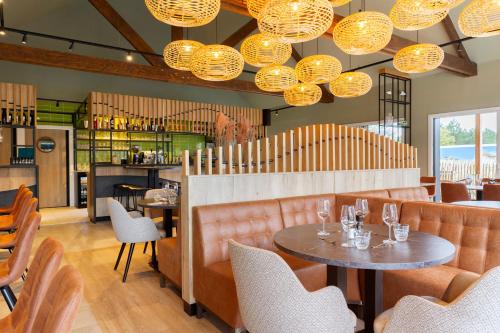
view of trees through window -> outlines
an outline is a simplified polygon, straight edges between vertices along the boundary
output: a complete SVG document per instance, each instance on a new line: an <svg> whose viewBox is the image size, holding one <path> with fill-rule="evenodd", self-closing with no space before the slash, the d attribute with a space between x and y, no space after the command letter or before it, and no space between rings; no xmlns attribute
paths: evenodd
<svg viewBox="0 0 500 333"><path fill-rule="evenodd" d="M475 128L463 128L459 122L455 118L445 125L441 123L440 142L440 146L461 145L475 145ZM496 144L496 132L489 128L482 128L482 144Z"/></svg>

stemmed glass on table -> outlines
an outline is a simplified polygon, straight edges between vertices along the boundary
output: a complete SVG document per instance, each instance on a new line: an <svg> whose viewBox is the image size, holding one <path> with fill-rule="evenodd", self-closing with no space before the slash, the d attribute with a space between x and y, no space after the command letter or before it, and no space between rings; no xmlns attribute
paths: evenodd
<svg viewBox="0 0 500 333"><path fill-rule="evenodd" d="M355 204L355 209L356 217L358 224L357 228L359 229L363 229L364 222L364 218L368 215L369 212L368 207L368 203L367 199L363 199L357 198Z"/></svg>
<svg viewBox="0 0 500 333"><path fill-rule="evenodd" d="M394 203L385 203L383 207L383 211L382 216L383 222L388 226L389 230L389 235L388 239L384 240L383 243L389 245L396 243L396 241L392 239L392 227L397 224L398 220L398 216L397 207Z"/></svg>
<svg viewBox="0 0 500 333"><path fill-rule="evenodd" d="M354 206L343 205L341 209L341 213L340 220L343 229L347 234L347 242L342 244L343 247L353 247L353 240L355 237L355 233L356 217L355 210Z"/></svg>
<svg viewBox="0 0 500 333"><path fill-rule="evenodd" d="M330 213L330 201L327 199L319 199L317 202L317 212L318 216L322 222L322 230L318 231L317 235L320 237L325 237L331 234L325 230L325 222L328 217L329 217Z"/></svg>

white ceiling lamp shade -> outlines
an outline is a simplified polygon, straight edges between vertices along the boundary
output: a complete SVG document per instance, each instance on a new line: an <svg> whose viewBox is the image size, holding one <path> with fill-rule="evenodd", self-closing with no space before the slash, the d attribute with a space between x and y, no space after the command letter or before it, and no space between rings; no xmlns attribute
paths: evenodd
<svg viewBox="0 0 500 333"><path fill-rule="evenodd" d="M212 21L217 15L220 9L220 0L145 0L146 7L155 18L160 21L167 24L180 27L193 27L205 25Z"/></svg>
<svg viewBox="0 0 500 333"><path fill-rule="evenodd" d="M283 42L294 43L306 42L314 39L320 36L328 30L332 24L334 15L332 6L328 0L268 0L261 12L258 21L259 30L263 33Z"/></svg>
<svg viewBox="0 0 500 333"><path fill-rule="evenodd" d="M391 40L393 29L393 25L390 18L383 13L371 11L365 11L353 14L346 17L336 24L333 30L333 39L336 45L345 53L353 55L363 55L377 52L384 48Z"/></svg>
<svg viewBox="0 0 500 333"><path fill-rule="evenodd" d="M459 27L464 35L472 37L487 37L500 34L500 0L472 0L469 4L468 3L460 14L458 21Z"/></svg>
<svg viewBox="0 0 500 333"><path fill-rule="evenodd" d="M410 12L415 12L425 14L431 14L444 11L445 10L450 10L460 5L465 0L398 0L398 5Z"/></svg>
<svg viewBox="0 0 500 333"><path fill-rule="evenodd" d="M394 57L393 62L395 68L400 71L406 73L424 73L438 68L444 60L444 51L438 45L432 44L416 44L404 48L398 51Z"/></svg>
<svg viewBox="0 0 500 333"><path fill-rule="evenodd" d="M449 13L449 9L447 9L433 13L427 13L420 11L413 11L409 10L402 6L400 2L397 2L392 8L389 14L389 16L393 23L396 28L400 30L413 31L427 28L432 26L442 21Z"/></svg>

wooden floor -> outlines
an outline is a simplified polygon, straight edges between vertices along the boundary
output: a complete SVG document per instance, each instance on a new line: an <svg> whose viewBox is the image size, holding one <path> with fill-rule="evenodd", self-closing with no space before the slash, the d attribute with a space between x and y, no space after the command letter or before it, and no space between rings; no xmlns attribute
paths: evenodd
<svg viewBox="0 0 500 333"><path fill-rule="evenodd" d="M142 246L136 247L127 282L123 285L121 278L125 262L125 254L121 264L117 271L112 271L120 245L115 239L110 223L91 224L87 222L79 222L66 224L42 225L38 233L33 249L33 254L43 239L47 237L52 237L62 242L65 248L64 264L71 264L78 268L85 280L84 300L81 306L74 327L74 332L213 332L220 332L220 324L214 318L202 319L187 316L184 312L181 299L173 288L159 288L159 274L153 271L148 265L151 256L142 254ZM8 312L5 302L0 297L0 317L5 316ZM23 284L19 280L12 287L17 294ZM6 258L8 253L1 252L0 258Z"/></svg>

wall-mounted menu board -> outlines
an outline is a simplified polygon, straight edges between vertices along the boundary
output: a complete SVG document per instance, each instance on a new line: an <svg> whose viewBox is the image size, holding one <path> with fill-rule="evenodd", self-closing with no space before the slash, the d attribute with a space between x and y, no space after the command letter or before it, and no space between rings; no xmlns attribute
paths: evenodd
<svg viewBox="0 0 500 333"><path fill-rule="evenodd" d="M0 125L10 125L32 127L36 126L36 108L37 92L36 87L32 85L8 83L0 82Z"/></svg>
<svg viewBox="0 0 500 333"><path fill-rule="evenodd" d="M237 124L243 121L252 127L257 137L263 137L265 133L262 110L255 108L175 100L97 92L91 92L88 98L88 127L92 129L104 129L127 130L182 132L200 133L210 137L215 137L215 131L216 113L221 112Z"/></svg>

